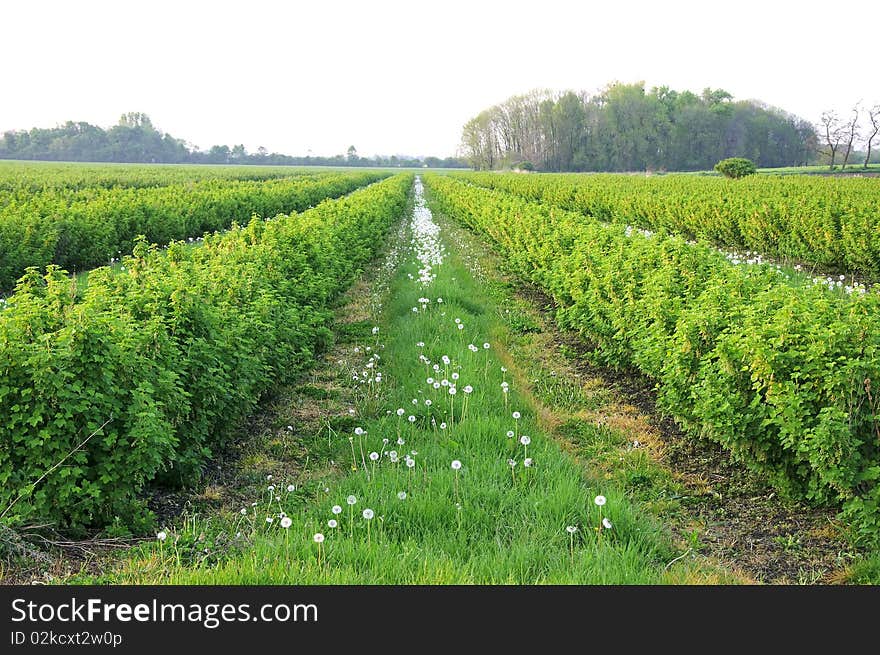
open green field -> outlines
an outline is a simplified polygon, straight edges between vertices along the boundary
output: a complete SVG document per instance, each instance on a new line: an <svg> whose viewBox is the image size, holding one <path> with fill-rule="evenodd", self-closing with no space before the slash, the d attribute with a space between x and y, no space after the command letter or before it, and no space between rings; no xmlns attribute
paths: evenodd
<svg viewBox="0 0 880 655"><path fill-rule="evenodd" d="M873 234L876 181L795 177L732 182L693 176L647 180L627 176L326 171L242 179L226 168L198 178L203 167L110 169L85 167L53 173L39 189L22 185L2 211L9 236L31 219L14 208L56 205L38 224L76 226L82 240L57 239L72 257L137 210L150 222L132 221L112 268L84 262L89 284L75 282L57 259L36 259L0 308L0 569L11 582L211 584L599 584L876 583L880 578L880 296L870 280L880 261ZM3 251L34 255L12 235ZM843 279L805 268L811 265L843 268ZM179 219L192 206L207 223Z"/></svg>

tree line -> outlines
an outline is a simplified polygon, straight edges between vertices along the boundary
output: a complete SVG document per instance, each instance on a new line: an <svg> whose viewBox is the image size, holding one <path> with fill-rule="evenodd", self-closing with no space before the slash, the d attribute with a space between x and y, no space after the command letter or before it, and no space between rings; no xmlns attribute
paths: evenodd
<svg viewBox="0 0 880 655"><path fill-rule="evenodd" d="M465 124L462 133L461 152L474 168L486 170L511 167L552 171L710 170L719 160L729 157L746 157L761 167L805 166L816 159L819 141L815 127L808 121L755 100L735 101L730 93L721 89L706 89L699 95L689 91L676 91L664 85L646 90L643 82L632 84L613 83L595 94L541 90L513 97L480 113Z"/></svg>
<svg viewBox="0 0 880 655"><path fill-rule="evenodd" d="M134 112L123 114L118 123L106 130L86 122L69 121L57 127L7 131L0 140L0 159L137 163L166 163L336 166L428 167L442 168L467 167L467 162L461 159L430 157L421 158L392 156L360 157L353 145L346 153L330 157L312 156L293 156L269 152L262 146L254 153L249 153L243 145L216 145L205 151L157 129L146 114Z"/></svg>

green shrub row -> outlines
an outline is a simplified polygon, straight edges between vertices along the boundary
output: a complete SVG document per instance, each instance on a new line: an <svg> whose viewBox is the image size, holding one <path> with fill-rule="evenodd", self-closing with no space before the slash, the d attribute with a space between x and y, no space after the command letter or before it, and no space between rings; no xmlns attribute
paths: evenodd
<svg viewBox="0 0 880 655"><path fill-rule="evenodd" d="M602 221L627 224L652 230L662 229L692 239L704 240L722 248L757 252L783 262L816 265L831 272L850 272L875 278L880 275L880 184L869 178L829 178L813 176L777 176L753 175L739 180L681 175L642 177L627 175L575 175L470 173L456 175L480 185L514 193L523 197L585 214Z"/></svg>
<svg viewBox="0 0 880 655"><path fill-rule="evenodd" d="M286 212L301 211L329 197L337 197L387 175L373 172L359 172L263 181L214 180L152 188L93 188L76 193L72 202L68 193L50 192L15 199L0 210L0 290L9 290L27 267L36 266L43 269L50 264L56 264L68 270L83 270L109 263L111 259L131 252L136 235L145 235L149 242L163 245L175 240L201 236L205 232L225 229L235 222L245 222L254 214L267 217Z"/></svg>
<svg viewBox="0 0 880 655"><path fill-rule="evenodd" d="M141 529L148 517L138 496L150 481L189 482L236 422L251 411L263 393L304 370L330 335L328 301L354 279L360 268L373 257L386 231L404 210L413 177L400 174L335 201L325 201L313 209L268 221L255 219L245 226L207 237L202 247L192 248L175 241L163 252L141 240L125 262L124 274L104 266L91 272L88 287L78 296L66 273L54 266L44 275L31 268L18 284L7 309L0 311L0 513L22 495L4 519L14 521L47 521L68 531L114 523ZM41 475L64 461L33 488Z"/></svg>
<svg viewBox="0 0 880 655"><path fill-rule="evenodd" d="M263 180L315 174L317 169L277 166L146 164L92 163L76 163L0 160L0 207L3 203L3 194L11 192L39 193L50 190L63 190L75 191L96 187L113 188L138 187L158 187L175 184L214 179L223 180Z"/></svg>
<svg viewBox="0 0 880 655"><path fill-rule="evenodd" d="M740 461L765 475L776 487L791 496L823 503L843 503L844 513L860 539L880 541L880 293L846 294L818 285L793 283L772 265L734 266L712 247L657 232L650 237L622 226L587 219L582 215L446 177L427 174L426 181L438 209L488 236L515 271L544 288L556 300L560 325L579 331L597 345L597 358L611 366L636 367L658 384L658 404L691 432L721 443Z"/></svg>

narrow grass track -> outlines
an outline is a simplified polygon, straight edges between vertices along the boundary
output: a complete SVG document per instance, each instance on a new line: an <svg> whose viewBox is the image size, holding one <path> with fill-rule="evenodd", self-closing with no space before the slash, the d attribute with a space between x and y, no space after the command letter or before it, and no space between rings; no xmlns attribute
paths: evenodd
<svg viewBox="0 0 880 655"><path fill-rule="evenodd" d="M401 262L374 321L355 323L360 344L350 351L354 360L337 363L353 388L354 407L345 420L329 421L320 439L313 439L311 456L328 463L305 502L296 484L286 485L283 474L265 480L263 496L242 507L240 517L227 527L248 544L217 560L182 557L174 529L165 531L166 539L140 548L117 573L100 578L112 582L205 584L328 584L564 583L635 584L734 581L734 577L704 570L700 563L684 557L660 522L629 500L612 481L596 478L541 429L535 406L519 390L510 355L501 345L509 324L503 310L479 284L461 253L449 248L423 201L417 182L416 207L408 228L392 252ZM195 523L184 530L199 532Z"/></svg>

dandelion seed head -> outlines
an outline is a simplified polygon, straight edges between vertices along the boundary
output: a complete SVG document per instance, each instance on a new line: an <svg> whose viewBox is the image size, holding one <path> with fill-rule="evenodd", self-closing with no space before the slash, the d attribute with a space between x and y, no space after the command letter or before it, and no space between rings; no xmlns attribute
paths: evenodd
<svg viewBox="0 0 880 655"><path fill-rule="evenodd" d="M324 543L323 542L325 538L323 534L321 533L316 533L313 537L313 541L318 544Z"/></svg>
<svg viewBox="0 0 880 655"><path fill-rule="evenodd" d="M602 524L605 529L611 529L613 526L612 522L606 517L602 519Z"/></svg>
<svg viewBox="0 0 880 655"><path fill-rule="evenodd" d="M399 500L404 500L407 498L407 494L405 491L402 491L398 492L397 496Z"/></svg>
<svg viewBox="0 0 880 655"><path fill-rule="evenodd" d="M597 495L594 500L594 503L598 506L603 506L606 504L607 500L603 495Z"/></svg>
<svg viewBox="0 0 880 655"><path fill-rule="evenodd" d="M527 435L522 435L520 438L520 443L525 446L529 445L531 441L529 436Z"/></svg>
<svg viewBox="0 0 880 655"><path fill-rule="evenodd" d="M158 541L163 542L167 539L167 533L164 531L159 531L156 536Z"/></svg>
<svg viewBox="0 0 880 655"><path fill-rule="evenodd" d="M288 517L286 516L281 519L280 524L281 528L288 529L292 524L292 520Z"/></svg>
<svg viewBox="0 0 880 655"><path fill-rule="evenodd" d="M337 527L338 526L338 522L334 519L329 519L327 525L332 529Z"/></svg>
<svg viewBox="0 0 880 655"><path fill-rule="evenodd" d="M454 470L458 470L461 469L462 463L458 460L453 460L451 464L451 468Z"/></svg>
<svg viewBox="0 0 880 655"><path fill-rule="evenodd" d="M512 417L516 420L520 419L521 418L521 414L519 411L515 411L512 413Z"/></svg>
<svg viewBox="0 0 880 655"><path fill-rule="evenodd" d="M356 504L357 500L356 496L354 495L350 495L347 497L347 501L346 501L348 505L352 505Z"/></svg>
<svg viewBox="0 0 880 655"><path fill-rule="evenodd" d="M335 505L331 508L332 513L335 515L339 515L342 511L342 507L339 505Z"/></svg>
<svg viewBox="0 0 880 655"><path fill-rule="evenodd" d="M368 508L363 510L362 514L364 519L369 520L373 519L374 517L374 511Z"/></svg>

